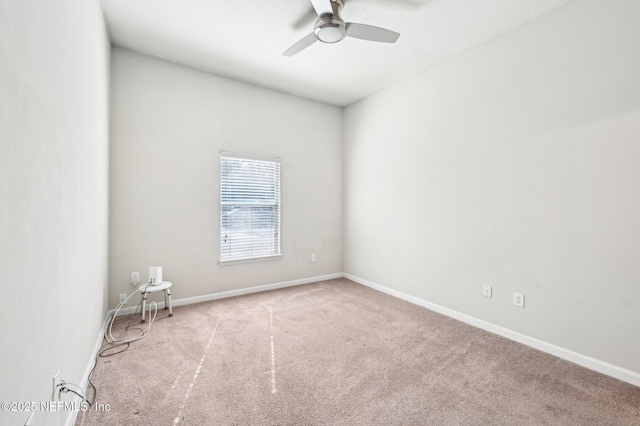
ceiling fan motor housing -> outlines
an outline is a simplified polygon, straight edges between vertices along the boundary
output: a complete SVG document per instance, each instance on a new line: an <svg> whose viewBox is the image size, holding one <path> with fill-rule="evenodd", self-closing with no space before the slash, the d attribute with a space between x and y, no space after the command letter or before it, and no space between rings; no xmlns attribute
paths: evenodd
<svg viewBox="0 0 640 426"><path fill-rule="evenodd" d="M314 34L319 41L326 43L335 43L343 40L346 36L346 30L344 22L340 16L340 12L343 6L343 0L330 0L330 2L333 14L328 13L320 15L314 27Z"/></svg>

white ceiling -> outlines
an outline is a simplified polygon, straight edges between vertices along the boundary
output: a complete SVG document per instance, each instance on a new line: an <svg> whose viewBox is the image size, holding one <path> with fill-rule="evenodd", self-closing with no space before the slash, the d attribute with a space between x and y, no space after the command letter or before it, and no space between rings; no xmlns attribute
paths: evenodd
<svg viewBox="0 0 640 426"><path fill-rule="evenodd" d="M345 21L378 26L402 33L396 44L375 43L347 37L337 44L316 43L293 57L283 57L282 53L301 38L312 32L315 19L310 17L311 5L310 0L101 0L110 38L114 45L205 71L327 103L344 106L369 95L444 58L465 51L569 1L560 0L346 0L341 15ZM296 27L305 15L309 18Z"/></svg>

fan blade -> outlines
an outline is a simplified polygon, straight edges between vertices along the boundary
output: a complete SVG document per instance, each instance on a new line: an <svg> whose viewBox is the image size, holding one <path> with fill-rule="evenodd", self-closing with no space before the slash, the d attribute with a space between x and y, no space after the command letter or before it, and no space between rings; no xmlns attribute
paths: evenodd
<svg viewBox="0 0 640 426"><path fill-rule="evenodd" d="M400 35L399 33L378 27L363 24L353 23L345 23L347 36L370 41L389 43L395 43Z"/></svg>
<svg viewBox="0 0 640 426"><path fill-rule="evenodd" d="M333 14L333 10L331 4L331 0L311 0L311 2L314 8L318 15L319 16L323 14Z"/></svg>
<svg viewBox="0 0 640 426"><path fill-rule="evenodd" d="M297 42L286 51L282 54L285 56L290 57L298 53L313 44L317 40L314 33L310 33L310 34L306 36Z"/></svg>

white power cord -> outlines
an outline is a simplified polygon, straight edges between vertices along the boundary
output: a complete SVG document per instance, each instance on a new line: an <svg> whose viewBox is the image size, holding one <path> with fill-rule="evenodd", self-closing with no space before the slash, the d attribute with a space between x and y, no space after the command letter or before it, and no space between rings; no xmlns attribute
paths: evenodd
<svg viewBox="0 0 640 426"><path fill-rule="evenodd" d="M135 290L137 291L132 292L128 297L118 304L109 325L107 332L105 332L105 338L109 343L116 344L130 343L136 341L140 339L150 332L151 326L155 319L157 315L157 304L152 301L150 305L153 305L154 311L153 317L150 316L149 323L146 329L141 330L141 333L135 336L125 339L117 339L113 336L112 329L114 323L117 316L119 312L130 298L135 294L139 293L139 290ZM147 283L144 289L143 294L147 289L153 283Z"/></svg>
<svg viewBox="0 0 640 426"><path fill-rule="evenodd" d="M91 381L91 376L97 364L97 358L100 356L106 356L103 353L117 346L126 344L127 345L142 338L149 333L152 324L156 318L157 314L157 304L152 301L151 304L154 308L154 313L152 317L150 314L149 323L146 329L138 329L142 332L136 336L124 339L118 339L113 336L112 328L116 318L120 311L131 297L140 291L136 290L130 294L130 295L117 305L104 336L109 344L114 345L107 348L105 348L106 344L100 349L96 355L95 364L89 375L88 382L94 389L94 401L90 403L90 407L95 401L96 394L97 390ZM80 426L84 425L86 411L83 411ZM146 285L143 291L145 293L149 286L158 285L151 282L146 284ZM134 316L137 312L137 307L133 314ZM138 306L139 308L142 304L142 300ZM114 355L121 352L117 352L110 355ZM86 402L88 400L84 397Z"/></svg>

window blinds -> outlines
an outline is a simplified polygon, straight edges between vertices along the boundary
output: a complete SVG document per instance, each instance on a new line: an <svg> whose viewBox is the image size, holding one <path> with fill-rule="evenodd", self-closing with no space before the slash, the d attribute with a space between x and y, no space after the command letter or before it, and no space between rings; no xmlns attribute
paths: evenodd
<svg viewBox="0 0 640 426"><path fill-rule="evenodd" d="M264 159L238 154L221 152L221 204L220 263L268 259L281 256L280 249L280 162L278 158Z"/></svg>

